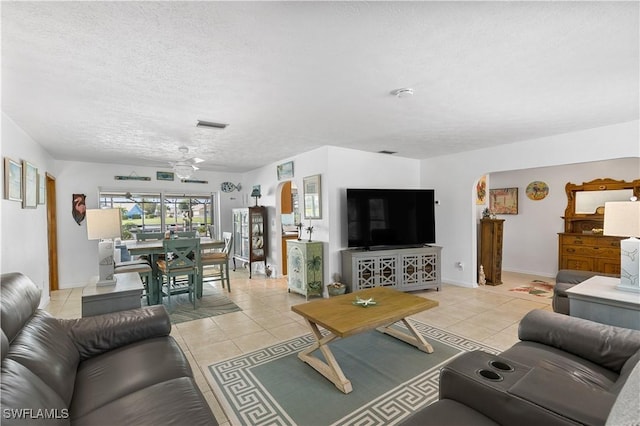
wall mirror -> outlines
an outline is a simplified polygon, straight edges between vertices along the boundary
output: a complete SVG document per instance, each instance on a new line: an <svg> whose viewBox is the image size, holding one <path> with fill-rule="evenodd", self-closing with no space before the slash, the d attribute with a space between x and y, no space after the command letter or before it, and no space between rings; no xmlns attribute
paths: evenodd
<svg viewBox="0 0 640 426"><path fill-rule="evenodd" d="M601 190L576 192L575 196L576 214L594 214L599 207L604 207L606 201L629 201L633 193L633 189L618 189L616 190Z"/></svg>
<svg viewBox="0 0 640 426"><path fill-rule="evenodd" d="M608 201L628 201L632 195L640 197L640 178L633 181L615 180L608 178L602 178L580 184L567 183L565 187L567 198L567 206L563 217L565 224L564 233L577 233L592 232L603 228L604 215L605 211L604 204Z"/></svg>
<svg viewBox="0 0 640 426"><path fill-rule="evenodd" d="M304 219L321 219L322 215L321 204L321 174L310 176L303 178L303 188L304 210Z"/></svg>

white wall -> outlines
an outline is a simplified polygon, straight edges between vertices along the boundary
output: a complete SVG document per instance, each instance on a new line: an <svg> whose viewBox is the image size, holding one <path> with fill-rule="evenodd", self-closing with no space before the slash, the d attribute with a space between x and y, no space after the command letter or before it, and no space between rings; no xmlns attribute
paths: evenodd
<svg viewBox="0 0 640 426"><path fill-rule="evenodd" d="M443 246L442 278L448 282L465 286L475 286L477 269L476 248L477 208L475 204L475 182L480 176L490 173L495 176L496 172L599 161L622 158L633 158L637 160L640 156L639 121L635 121L537 139L486 149L422 160L421 177L422 187L434 187L441 202L436 211L436 224L437 244ZM615 167L598 170L600 177L607 177L619 175ZM462 271L455 267L456 262L463 262L465 267ZM557 219L547 225L557 230ZM566 181L574 180L572 176L566 175ZM490 186L497 187L494 181L489 181ZM554 215L562 215L562 210Z"/></svg>
<svg viewBox="0 0 640 426"><path fill-rule="evenodd" d="M49 279L46 205L38 205L36 209L22 209L20 202L6 200L3 196L0 212L0 235L1 243L0 254L1 264L0 268L2 273L13 272L21 272L28 276L34 283L42 289L42 295L41 304L46 304L49 299ZM38 167L38 172L43 175L54 170L54 160L20 128L6 115L2 112L1 129L1 145L2 157L8 157L16 161L26 160Z"/></svg>
<svg viewBox="0 0 640 426"><path fill-rule="evenodd" d="M325 146L314 150L291 157L246 174L242 179L247 182L246 189L250 193L252 185L261 184L262 194L259 204L269 207L270 232L269 237L269 264L278 265L281 251L281 236L280 221L277 215L279 200L279 183L276 176L276 166L287 161L294 161L294 181L298 189L302 209L303 177L321 174L322 219L310 221L313 229L312 240L324 242L324 284L330 283L334 273L341 273L341 265L340 250L347 248L346 219L346 187L375 188L419 188L420 162L416 160L329 146ZM303 223L307 228L309 221L303 218ZM257 264L257 271L262 268ZM303 230L303 238L307 237Z"/></svg>
<svg viewBox="0 0 640 426"><path fill-rule="evenodd" d="M558 269L558 233L564 231L564 222L562 218L567 204L565 185L569 182L578 184L600 178L607 178L630 181L640 178L640 158L621 159L541 168L536 168L505 172L491 173L489 188L517 187L519 191L519 206L517 215L499 215L498 218L504 219L503 254L503 270L549 276L555 276ZM534 201L527 197L525 191L528 184L536 180L545 181L549 187L549 195L542 200Z"/></svg>

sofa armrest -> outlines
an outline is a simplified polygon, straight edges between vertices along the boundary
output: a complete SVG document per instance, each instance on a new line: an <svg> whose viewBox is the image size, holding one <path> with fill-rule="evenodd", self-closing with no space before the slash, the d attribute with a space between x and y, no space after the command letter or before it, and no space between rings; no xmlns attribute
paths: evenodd
<svg viewBox="0 0 640 426"><path fill-rule="evenodd" d="M95 356L113 349L143 340L155 337L168 336L171 330L170 318L164 306L153 306L70 320L60 320L79 352L81 361Z"/></svg>
<svg viewBox="0 0 640 426"><path fill-rule="evenodd" d="M640 349L640 331L607 325L543 310L532 310L520 322L518 334L520 340L536 342L557 348L593 362L618 373L626 361Z"/></svg>

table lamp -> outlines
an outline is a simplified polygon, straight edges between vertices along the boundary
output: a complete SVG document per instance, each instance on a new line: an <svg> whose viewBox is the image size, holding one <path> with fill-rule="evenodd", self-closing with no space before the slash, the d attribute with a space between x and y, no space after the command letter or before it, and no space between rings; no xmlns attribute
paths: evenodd
<svg viewBox="0 0 640 426"><path fill-rule="evenodd" d="M258 198L261 198L261 193L259 188L258 187L254 187L250 196L255 198L255 205L257 208L258 204Z"/></svg>
<svg viewBox="0 0 640 426"><path fill-rule="evenodd" d="M603 235L631 237L620 241L621 257L621 274L620 283L617 289L627 291L640 292L640 239L636 238L640 235L640 202L636 201L632 201L624 202L621 201L617 202L605 202L604 225Z"/></svg>
<svg viewBox="0 0 640 426"><path fill-rule="evenodd" d="M120 237L121 233L121 213L120 209L87 209L86 214L88 240L100 240L98 247L99 269L99 276L96 286L116 285L116 281L114 277L114 243L113 238Z"/></svg>

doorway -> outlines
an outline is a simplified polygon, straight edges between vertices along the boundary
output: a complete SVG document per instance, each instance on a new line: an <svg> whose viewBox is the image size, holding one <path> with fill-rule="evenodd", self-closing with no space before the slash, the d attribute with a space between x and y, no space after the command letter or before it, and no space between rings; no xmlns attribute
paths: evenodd
<svg viewBox="0 0 640 426"><path fill-rule="evenodd" d="M46 175L46 193L47 227L49 275L49 291L57 291L59 288L58 268L57 245L57 220L56 197L56 191L55 178L47 172Z"/></svg>
<svg viewBox="0 0 640 426"><path fill-rule="evenodd" d="M288 272L287 267L287 240L298 239L298 229L296 225L300 223L300 219L298 197L298 191L297 187L293 181L287 181L282 184L280 192L280 203L281 241L281 258L280 260L282 275L286 276Z"/></svg>

